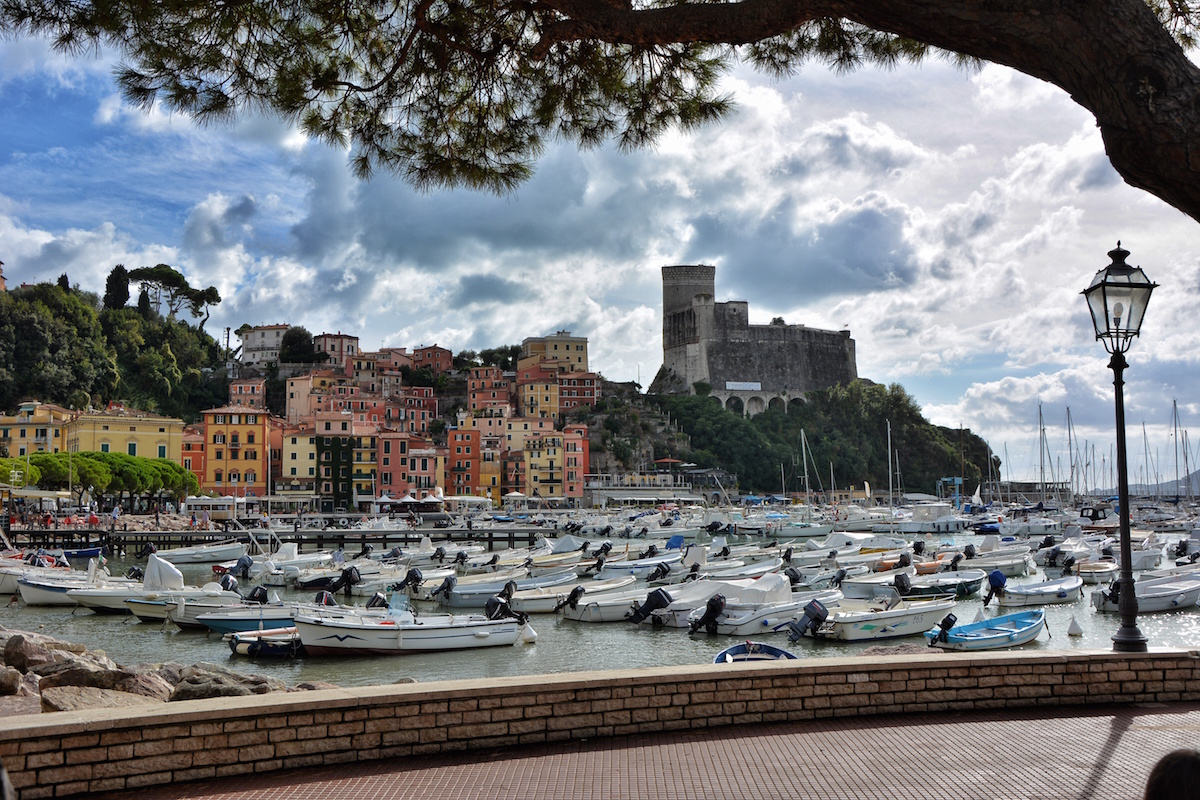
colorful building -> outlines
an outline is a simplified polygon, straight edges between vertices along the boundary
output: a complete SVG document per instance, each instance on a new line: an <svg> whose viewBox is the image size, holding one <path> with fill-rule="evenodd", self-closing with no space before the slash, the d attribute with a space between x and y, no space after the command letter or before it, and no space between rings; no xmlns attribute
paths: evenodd
<svg viewBox="0 0 1200 800"><path fill-rule="evenodd" d="M9 457L19 457L36 452L56 453L66 450L65 431L74 412L58 405L30 401L21 404L14 415L0 415L0 445L6 446Z"/></svg>
<svg viewBox="0 0 1200 800"><path fill-rule="evenodd" d="M542 362L559 364L562 370L584 372L589 371L588 360L588 341L586 337L572 336L570 331L557 331L553 336L527 338L522 341L521 350L521 361L535 357Z"/></svg>
<svg viewBox="0 0 1200 800"><path fill-rule="evenodd" d="M453 356L450 350L436 345L414 348L413 353L413 369L419 369L428 368L435 376L453 369Z"/></svg>
<svg viewBox="0 0 1200 800"><path fill-rule="evenodd" d="M354 358L359 355L359 339L354 335L338 333L323 333L313 337L314 350L328 354L330 366L343 375L350 376L353 370L352 363Z"/></svg>
<svg viewBox="0 0 1200 800"><path fill-rule="evenodd" d="M471 495L480 494L480 472L482 451L479 431L470 429L454 429L448 432L448 440L446 465L447 469L443 484L447 493L455 495Z"/></svg>
<svg viewBox="0 0 1200 800"><path fill-rule="evenodd" d="M73 452L116 452L149 458L164 458L181 465L184 424L182 420L127 408L115 402L102 411L90 410L78 413L66 426L67 448Z"/></svg>
<svg viewBox="0 0 1200 800"><path fill-rule="evenodd" d="M239 379L230 381L229 390L229 405L246 406L261 409L266 408L266 383L265 379Z"/></svg>
<svg viewBox="0 0 1200 800"><path fill-rule="evenodd" d="M265 496L268 488L268 464L270 441L269 415L261 409L248 406L230 405L202 411L206 452L204 478L201 482L201 489L225 496Z"/></svg>
<svg viewBox="0 0 1200 800"><path fill-rule="evenodd" d="M259 326L244 326L235 333L241 341L240 363L246 366L264 366L270 363L278 363L283 334L291 327L285 323Z"/></svg>

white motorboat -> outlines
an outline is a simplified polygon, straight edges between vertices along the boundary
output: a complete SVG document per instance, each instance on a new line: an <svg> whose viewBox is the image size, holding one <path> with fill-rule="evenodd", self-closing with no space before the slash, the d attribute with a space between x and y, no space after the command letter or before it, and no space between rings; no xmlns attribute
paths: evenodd
<svg viewBox="0 0 1200 800"><path fill-rule="evenodd" d="M247 553L247 544L234 539L230 539L219 542L168 549L155 553L165 561L176 564L217 563L233 560L235 561Z"/></svg>
<svg viewBox="0 0 1200 800"><path fill-rule="evenodd" d="M1034 583L1006 584L1001 591L996 592L998 606L1003 607L1019 607L1069 603L1076 602L1082 594L1083 579L1076 575L1067 575L1055 579Z"/></svg>
<svg viewBox="0 0 1200 800"><path fill-rule="evenodd" d="M1177 575L1167 577L1136 581L1134 594L1137 599L1137 614L1180 610L1195 607L1200 600L1200 576ZM1106 588L1094 590L1091 596L1091 602L1096 611L1119 612L1119 582L1115 581Z"/></svg>
<svg viewBox="0 0 1200 800"><path fill-rule="evenodd" d="M185 585L183 577L177 566L164 560L156 554L150 554L142 581L110 582L93 586L71 588L66 594L70 603L89 608L97 613L127 613L131 610L125 601L136 596L157 599L170 593L177 599L183 595L206 596L215 591L220 592L224 590L220 584L211 582L201 587Z"/></svg>
<svg viewBox="0 0 1200 800"><path fill-rule="evenodd" d="M819 638L847 641L859 641L892 638L923 634L955 607L957 601L952 597L934 597L911 599L902 599L894 589L886 589L884 593L871 599L843 599L837 608L828 609L828 615L813 634Z"/></svg>
<svg viewBox="0 0 1200 800"><path fill-rule="evenodd" d="M415 586L406 587L408 595L414 599L433 601L438 601L439 597L453 588L462 587L464 590L477 587L482 587L493 595L500 591L508 581L529 578L529 572L524 566L502 572L459 576L452 568L448 572L418 568L423 577L422 581ZM441 576L440 582L434 575Z"/></svg>
<svg viewBox="0 0 1200 800"><path fill-rule="evenodd" d="M1101 558L1079 562L1069 569L1073 574L1078 574L1085 584L1094 585L1105 584L1112 580L1118 573L1120 569L1116 559Z"/></svg>
<svg viewBox="0 0 1200 800"><path fill-rule="evenodd" d="M577 589L576 602L587 593L600 593L624 589L633 586L637 579L633 576L624 576L607 580L578 582L517 590L510 599L510 606L516 611L524 613L552 613L557 611L559 606L567 604Z"/></svg>
<svg viewBox="0 0 1200 800"><path fill-rule="evenodd" d="M134 579L110 576L104 568L99 566L95 560L91 558L87 572L72 570L47 570L40 572L28 572L17 579L17 592L27 605L47 605L74 606L77 602L68 595L72 590L111 588L118 591L137 586L138 582Z"/></svg>
<svg viewBox="0 0 1200 800"><path fill-rule="evenodd" d="M189 590L131 597L124 601L131 613L143 622L173 622L181 628L201 629L205 626L195 618L201 613L222 605L229 606L241 604L245 599L235 591L224 591L219 583L211 582L199 588L199 591Z"/></svg>
<svg viewBox="0 0 1200 800"><path fill-rule="evenodd" d="M688 633L706 632L710 634L741 636L764 635L788 630L789 625L802 617L806 606L813 600L818 600L825 608L836 607L844 597L839 590L827 590L790 593L790 600L755 602L748 590L736 598L736 602L724 603L713 602L714 598L704 607L693 610L688 618Z"/></svg>
<svg viewBox="0 0 1200 800"><path fill-rule="evenodd" d="M595 593L588 591L581 597L559 609L564 619L583 622L617 622L626 621L631 614L644 604L648 595L648 588L644 582L638 581L625 588Z"/></svg>
<svg viewBox="0 0 1200 800"><path fill-rule="evenodd" d="M734 602L746 591L757 602L783 602L791 599L790 581L785 576L775 573L756 580L702 580L656 589L645 596L645 600L630 617L628 621L660 627L688 628L688 616L693 610L704 607L715 596L720 595L724 598L723 602ZM758 591L750 591L756 585Z"/></svg>
<svg viewBox="0 0 1200 800"><path fill-rule="evenodd" d="M910 581L916 577L916 568L911 566L899 567L883 572L875 572L844 578L838 587L846 599L870 599L879 593L882 588L896 585L898 575L907 577Z"/></svg>
<svg viewBox="0 0 1200 800"><path fill-rule="evenodd" d="M579 579L572 570L535 577L529 576L498 582L486 582L464 585L455 584L444 592L436 592L434 598L439 604L453 608L484 608L489 599L504 591L511 585L512 592L549 587L562 587L578 585Z"/></svg>
<svg viewBox="0 0 1200 800"><path fill-rule="evenodd" d="M378 603L374 598L364 606L338 606L332 595L322 590L313 601L281 601L276 598L270 598L264 603L246 602L230 605L207 605L202 601L188 601L184 623L194 619L196 624L217 633L228 634L292 626L294 617L298 613L319 611L323 609L339 608L344 612L382 616L387 612L388 602Z"/></svg>
<svg viewBox="0 0 1200 800"><path fill-rule="evenodd" d="M526 620L511 617L494 619L482 614L414 614L411 608L393 609L383 616L368 616L337 609L297 613L294 622L300 640L309 655L401 654L505 646L536 641L536 634Z"/></svg>

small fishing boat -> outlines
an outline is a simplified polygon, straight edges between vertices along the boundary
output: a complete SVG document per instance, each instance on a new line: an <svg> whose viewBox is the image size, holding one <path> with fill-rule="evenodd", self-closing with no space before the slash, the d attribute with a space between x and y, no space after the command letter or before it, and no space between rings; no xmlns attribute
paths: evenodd
<svg viewBox="0 0 1200 800"><path fill-rule="evenodd" d="M1134 585L1139 614L1178 610L1195 607L1200 600L1200 574L1191 576L1181 575L1137 581ZM1119 581L1113 581L1107 588L1094 591L1091 596L1091 602L1096 611L1115 612L1119 611Z"/></svg>
<svg viewBox="0 0 1200 800"><path fill-rule="evenodd" d="M749 661L789 660L794 660L798 657L790 652L774 645L753 641L745 641L720 651L714 658L714 664L719 664Z"/></svg>
<svg viewBox="0 0 1200 800"><path fill-rule="evenodd" d="M947 615L940 624L925 633L931 647L960 651L972 651L1004 648L1022 645L1034 640L1045 627L1045 613L1043 609L1031 609L959 625L954 614Z"/></svg>
<svg viewBox="0 0 1200 800"><path fill-rule="evenodd" d="M1082 594L1083 579L1076 575L1069 575L1054 579L1036 583L1008 584L996 593L999 607L1020 607L1055 604L1062 604L1076 602Z"/></svg>
<svg viewBox="0 0 1200 800"><path fill-rule="evenodd" d="M247 552L247 544L234 539L206 544L167 549L157 553L158 557L172 564L215 563L230 561L235 561Z"/></svg>
<svg viewBox="0 0 1200 800"><path fill-rule="evenodd" d="M858 641L891 638L922 634L954 607L957 601L951 596L936 596L902 599L894 588L886 588L881 594L869 600L844 598L836 608L822 610L828 616L812 620L818 623L817 628L809 627L815 637L847 641Z"/></svg>

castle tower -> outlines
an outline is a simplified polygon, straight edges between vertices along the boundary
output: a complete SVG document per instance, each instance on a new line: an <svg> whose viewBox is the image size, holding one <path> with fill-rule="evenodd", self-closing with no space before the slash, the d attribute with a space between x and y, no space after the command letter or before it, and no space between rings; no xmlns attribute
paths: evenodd
<svg viewBox="0 0 1200 800"><path fill-rule="evenodd" d="M715 266L701 265L662 266L663 296L663 327L664 369L686 382L689 389L694 382L707 380L708 374L704 343L712 325L712 312L715 289Z"/></svg>

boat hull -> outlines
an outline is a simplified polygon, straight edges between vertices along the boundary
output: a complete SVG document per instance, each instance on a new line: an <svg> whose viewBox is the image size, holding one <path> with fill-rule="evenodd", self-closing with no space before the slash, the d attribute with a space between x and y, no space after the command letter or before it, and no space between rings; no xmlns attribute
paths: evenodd
<svg viewBox="0 0 1200 800"><path fill-rule="evenodd" d="M358 655L375 654L390 655L470 649L495 646L510 646L528 638L532 631L527 625L514 619L490 620L483 615L434 615L405 622L387 618L366 618L355 615L297 616L293 622L308 655Z"/></svg>
<svg viewBox="0 0 1200 800"><path fill-rule="evenodd" d="M955 626L944 632L937 626L925 634L931 646L954 651L976 651L1016 647L1033 641L1045 627L1044 610L1038 609L1031 611L1019 612L960 626Z"/></svg>

